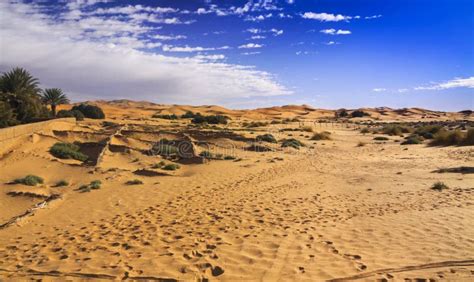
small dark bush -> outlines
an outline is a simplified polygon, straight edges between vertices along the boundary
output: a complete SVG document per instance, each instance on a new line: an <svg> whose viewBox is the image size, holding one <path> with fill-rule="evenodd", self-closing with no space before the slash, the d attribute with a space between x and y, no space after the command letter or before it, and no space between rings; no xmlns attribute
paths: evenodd
<svg viewBox="0 0 474 282"><path fill-rule="evenodd" d="M227 155L226 156L225 155L223 159L226 160L233 160L237 159L235 156Z"/></svg>
<svg viewBox="0 0 474 282"><path fill-rule="evenodd" d="M181 167L177 164L169 164L165 165L162 169L164 170L173 171L178 169Z"/></svg>
<svg viewBox="0 0 474 282"><path fill-rule="evenodd" d="M392 136L399 136L405 133L410 133L412 130L408 127L400 125L385 125L381 130L383 134L386 134Z"/></svg>
<svg viewBox="0 0 474 282"><path fill-rule="evenodd" d="M79 146L75 145L76 144L57 142L59 143L54 144L50 149L50 153L54 156L58 158L65 159L73 159L81 161L84 161L88 159L88 156L84 154L79 151Z"/></svg>
<svg viewBox="0 0 474 282"><path fill-rule="evenodd" d="M359 142L358 143L357 147L362 147L366 145L366 143L361 141Z"/></svg>
<svg viewBox="0 0 474 282"><path fill-rule="evenodd" d="M283 140L281 147L291 147L297 149L298 149L305 146L302 142L296 139L292 138L288 139Z"/></svg>
<svg viewBox="0 0 474 282"><path fill-rule="evenodd" d="M435 134L433 139L430 143L430 145L437 146L452 146L469 145L469 142L472 142L473 137L474 133L473 134L472 129L471 129L466 133L464 133L459 130L449 131L441 131L436 134Z"/></svg>
<svg viewBox="0 0 474 282"><path fill-rule="evenodd" d="M86 192L90 192L92 190L96 190L101 188L101 186L102 182L99 180L95 180L86 185L82 185L76 190L78 190L83 193Z"/></svg>
<svg viewBox="0 0 474 282"><path fill-rule="evenodd" d="M60 187L69 186L69 182L68 182L65 180L61 180L57 182L55 186L56 187Z"/></svg>
<svg viewBox="0 0 474 282"><path fill-rule="evenodd" d="M432 185L431 189L439 191L441 191L445 189L446 189L450 188L445 184L442 182L437 182Z"/></svg>
<svg viewBox="0 0 474 282"><path fill-rule="evenodd" d="M463 145L470 146L474 146L474 128L471 128L467 130L466 136L463 142Z"/></svg>
<svg viewBox="0 0 474 282"><path fill-rule="evenodd" d="M177 120L178 118L179 117L175 114L168 115L164 114L155 114L151 117L153 118L157 118L171 120Z"/></svg>
<svg viewBox="0 0 474 282"><path fill-rule="evenodd" d="M360 131L362 134L366 134L371 132L368 128L364 128Z"/></svg>
<svg viewBox="0 0 474 282"><path fill-rule="evenodd" d="M69 110L71 111L65 110L60 110L57 114L57 118L75 117L77 121L81 121L84 120L84 114L81 112L77 110Z"/></svg>
<svg viewBox="0 0 474 282"><path fill-rule="evenodd" d="M376 136L378 137L374 137L373 140L380 141L388 141L389 139L389 138L382 136Z"/></svg>
<svg viewBox="0 0 474 282"><path fill-rule="evenodd" d="M315 133L311 138L311 140L317 141L322 140L331 140L330 133L331 132L323 131L325 132Z"/></svg>
<svg viewBox="0 0 474 282"><path fill-rule="evenodd" d="M412 135L405 140L407 141L402 142L401 145L407 145L422 144L423 142L423 138L417 135Z"/></svg>
<svg viewBox="0 0 474 282"><path fill-rule="evenodd" d="M166 163L164 161L160 161L160 162L153 165L152 166L153 169L158 169L163 167Z"/></svg>
<svg viewBox="0 0 474 282"><path fill-rule="evenodd" d="M17 179L14 180L14 183L21 184L29 186L35 186L39 184L43 184L44 183L44 179L38 176L34 175L28 175L23 178Z"/></svg>
<svg viewBox="0 0 474 282"><path fill-rule="evenodd" d="M139 185L143 184L143 181L142 181L138 179L133 179L135 180L130 180L126 182L126 185Z"/></svg>
<svg viewBox="0 0 474 282"><path fill-rule="evenodd" d="M200 124L204 123L211 124L227 124L228 122L229 117L221 115L213 115L205 116L198 114L190 121L195 124Z"/></svg>
<svg viewBox="0 0 474 282"><path fill-rule="evenodd" d="M103 111L100 107L92 105L86 104L79 104L81 105L74 106L72 109L72 111L76 110L82 112L85 117L95 119L104 119L105 117L105 115Z"/></svg>
<svg viewBox="0 0 474 282"><path fill-rule="evenodd" d="M262 134L264 135L259 135L256 137L256 141L263 142L273 143L277 143L277 141L275 137L271 134Z"/></svg>
<svg viewBox="0 0 474 282"><path fill-rule="evenodd" d="M415 129L414 133L426 139L433 139L435 134L439 133L437 132L445 131L445 130L442 126L438 125L425 125L427 126L422 126Z"/></svg>
<svg viewBox="0 0 474 282"><path fill-rule="evenodd" d="M185 114L181 115L181 118L193 118L197 115L195 114L191 111L187 111Z"/></svg>
<svg viewBox="0 0 474 282"><path fill-rule="evenodd" d="M176 155L178 154L178 149L175 145L175 143L176 142L165 139L161 139L157 144L153 145L152 150L153 153L163 156L167 156Z"/></svg>
<svg viewBox="0 0 474 282"><path fill-rule="evenodd" d="M263 127L268 125L268 122L257 122L253 121L249 123L244 121L243 126L248 128Z"/></svg>
<svg viewBox="0 0 474 282"><path fill-rule="evenodd" d="M356 110L352 112L351 115L352 118L362 117L366 116L370 116L371 115L361 110Z"/></svg>
<svg viewBox="0 0 474 282"><path fill-rule="evenodd" d="M89 184L89 187L92 189L100 189L101 187L102 182L99 180L95 180L93 181Z"/></svg>
<svg viewBox="0 0 474 282"><path fill-rule="evenodd" d="M349 115L346 109L340 109L335 112L335 117L338 118L347 117Z"/></svg>

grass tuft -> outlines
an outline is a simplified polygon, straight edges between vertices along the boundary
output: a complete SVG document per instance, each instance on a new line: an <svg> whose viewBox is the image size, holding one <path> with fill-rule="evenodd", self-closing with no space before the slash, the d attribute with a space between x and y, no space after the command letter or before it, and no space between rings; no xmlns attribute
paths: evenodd
<svg viewBox="0 0 474 282"><path fill-rule="evenodd" d="M445 189L448 189L449 188L445 183L441 182L437 181L439 182L434 183L431 188L432 190L441 191Z"/></svg>
<svg viewBox="0 0 474 282"><path fill-rule="evenodd" d="M19 184L21 184L29 186L35 186L39 184L43 184L44 183L44 179L38 176L34 175L28 175L23 178L16 179L15 178L14 183Z"/></svg>
<svg viewBox="0 0 474 282"><path fill-rule="evenodd" d="M142 181L138 179L133 179L135 180L130 180L125 183L127 185L139 185L143 184L143 181Z"/></svg>
<svg viewBox="0 0 474 282"><path fill-rule="evenodd" d="M316 140L314 141L323 140L331 140L330 133L331 135L331 133L327 131L323 131L325 132L315 133L311 138L311 140Z"/></svg>
<svg viewBox="0 0 474 282"><path fill-rule="evenodd" d="M54 156L61 159L73 159L81 161L86 161L88 158L88 156L80 152L80 148L78 145L69 143L58 142L53 145L50 149L50 153Z"/></svg>

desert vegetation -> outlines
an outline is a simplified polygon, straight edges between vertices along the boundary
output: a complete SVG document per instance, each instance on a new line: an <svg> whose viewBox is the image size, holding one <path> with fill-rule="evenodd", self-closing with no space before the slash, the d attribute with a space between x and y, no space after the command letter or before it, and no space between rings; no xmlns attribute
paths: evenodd
<svg viewBox="0 0 474 282"><path fill-rule="evenodd" d="M34 175L27 175L26 177L20 178L14 180L14 183L19 184L21 184L29 186L35 186L39 184L43 184L44 183L44 179L41 177Z"/></svg>
<svg viewBox="0 0 474 282"><path fill-rule="evenodd" d="M83 162L87 160L88 156L80 152L80 148L78 145L69 143L61 142L59 142L55 144L50 148L50 153L54 156L61 159L73 159L78 160Z"/></svg>
<svg viewBox="0 0 474 282"><path fill-rule="evenodd" d="M330 138L331 133L327 131L322 131L324 132L315 133L311 138L311 140L317 141L324 140L331 140L331 136Z"/></svg>

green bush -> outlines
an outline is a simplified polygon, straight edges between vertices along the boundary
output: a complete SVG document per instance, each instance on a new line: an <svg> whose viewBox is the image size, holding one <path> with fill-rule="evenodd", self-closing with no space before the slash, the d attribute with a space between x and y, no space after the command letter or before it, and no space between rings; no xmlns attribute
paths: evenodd
<svg viewBox="0 0 474 282"><path fill-rule="evenodd" d="M412 130L408 127L399 125L387 125L382 128L382 133L385 134L393 136L399 136L405 133L410 133L411 131Z"/></svg>
<svg viewBox="0 0 474 282"><path fill-rule="evenodd" d="M338 118L347 117L349 115L346 109L340 109L335 112L335 117Z"/></svg>
<svg viewBox="0 0 474 282"><path fill-rule="evenodd" d="M351 117L353 118L360 117L369 116L371 115L361 110L356 110L351 113Z"/></svg>
<svg viewBox="0 0 474 282"><path fill-rule="evenodd" d="M99 180L95 180L93 181L89 184L89 187L92 189L100 189L101 187L102 182Z"/></svg>
<svg viewBox="0 0 474 282"><path fill-rule="evenodd" d="M415 129L414 133L426 139L433 139L435 134L439 133L437 132L445 131L445 130L442 126L438 125L424 125L426 126L422 126Z"/></svg>
<svg viewBox="0 0 474 282"><path fill-rule="evenodd" d="M57 114L57 118L75 117L77 121L81 121L84 120L84 114L81 112L77 110L70 110L72 111L64 110L60 110Z"/></svg>
<svg viewBox="0 0 474 282"><path fill-rule="evenodd" d="M102 182L99 180L95 180L86 185L82 185L76 190L78 190L83 193L86 192L90 192L92 190L96 190L101 188L101 186Z"/></svg>
<svg viewBox="0 0 474 282"><path fill-rule="evenodd" d="M50 149L50 153L54 156L61 159L73 159L81 161L84 161L88 159L88 156L84 154L79 151L80 147L74 144L58 142L58 143L54 144Z"/></svg>
<svg viewBox="0 0 474 282"><path fill-rule="evenodd" d="M133 179L135 180L130 180L125 183L128 185L139 185L143 184L143 181L142 181L138 179Z"/></svg>
<svg viewBox="0 0 474 282"><path fill-rule="evenodd" d="M374 137L373 140L380 141L388 141L389 139L389 138L382 136L376 136L378 137Z"/></svg>
<svg viewBox="0 0 474 282"><path fill-rule="evenodd" d="M291 147L297 149L299 149L301 147L305 147L305 145L300 141L296 139L292 138L288 139L284 139L282 142L281 148L282 147Z"/></svg>
<svg viewBox="0 0 474 282"><path fill-rule="evenodd" d="M435 134L433 139L430 143L430 145L437 146L450 146L457 145L455 146L466 145L470 145L469 143L473 144L472 141L474 133L473 134L472 129L471 129L466 133L459 131L461 130L447 131L440 131L436 134Z"/></svg>
<svg viewBox="0 0 474 282"><path fill-rule="evenodd" d="M162 139L151 148L152 152L162 156L168 156L177 155L178 153L178 149L176 145L175 146L176 141L170 140L163 138L165 139Z"/></svg>
<svg viewBox="0 0 474 282"><path fill-rule="evenodd" d="M407 141L402 142L401 145L405 145L422 144L423 142L423 138L417 135L412 135L405 140Z"/></svg>
<svg viewBox="0 0 474 282"><path fill-rule="evenodd" d="M163 161L159 161L161 162L152 165L152 168L155 169L159 169L163 167L166 163Z"/></svg>
<svg viewBox="0 0 474 282"><path fill-rule="evenodd" d="M105 117L105 115L103 111L100 107L94 105L84 104L74 106L71 110L73 111L76 110L82 112L85 117L95 119L104 119Z"/></svg>
<svg viewBox="0 0 474 282"><path fill-rule="evenodd" d="M60 187L69 186L69 182L68 182L65 180L61 180L57 182L55 186L56 187Z"/></svg>
<svg viewBox="0 0 474 282"><path fill-rule="evenodd" d="M193 118L197 115L195 114L191 111L187 111L185 114L181 115L181 118Z"/></svg>
<svg viewBox="0 0 474 282"><path fill-rule="evenodd" d="M171 120L177 120L178 118L179 117L175 114L168 115L166 114L155 114L151 117L153 118L157 118Z"/></svg>
<svg viewBox="0 0 474 282"><path fill-rule="evenodd" d="M441 191L445 189L446 189L450 188L445 184L442 182L437 182L432 185L431 189L439 191Z"/></svg>
<svg viewBox="0 0 474 282"><path fill-rule="evenodd" d="M332 133L325 131L324 132L316 133L311 137L311 140L317 141L322 140L331 140L330 134Z"/></svg>
<svg viewBox="0 0 474 282"><path fill-rule="evenodd" d="M177 164L168 164L166 165L162 168L163 170L172 171L179 169L181 167Z"/></svg>
<svg viewBox="0 0 474 282"><path fill-rule="evenodd" d="M28 175L23 178L16 179L15 178L14 183L21 184L29 186L35 186L39 184L43 184L44 183L44 179L38 176L34 175Z"/></svg>
<svg viewBox="0 0 474 282"><path fill-rule="evenodd" d="M473 146L474 144L474 128L469 128L467 132L464 140L463 145L469 146Z"/></svg>
<svg viewBox="0 0 474 282"><path fill-rule="evenodd" d="M271 134L262 134L264 135L259 135L256 137L256 141L263 142L273 143L277 143L277 141L275 137Z"/></svg>
<svg viewBox="0 0 474 282"><path fill-rule="evenodd" d="M196 114L192 120L191 122L195 124L200 124L204 123L211 124L227 124L228 122L229 117L221 115L214 115L204 116L200 114Z"/></svg>

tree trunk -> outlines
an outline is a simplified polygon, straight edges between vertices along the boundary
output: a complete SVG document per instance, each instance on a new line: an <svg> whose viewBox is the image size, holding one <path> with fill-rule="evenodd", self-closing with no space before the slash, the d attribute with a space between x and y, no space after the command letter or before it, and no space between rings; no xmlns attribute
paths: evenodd
<svg viewBox="0 0 474 282"><path fill-rule="evenodd" d="M53 117L56 117L56 105L55 104L51 104L51 108Z"/></svg>

